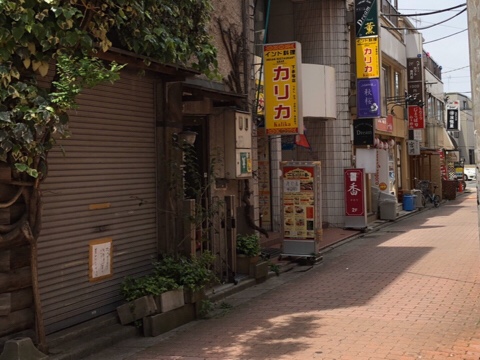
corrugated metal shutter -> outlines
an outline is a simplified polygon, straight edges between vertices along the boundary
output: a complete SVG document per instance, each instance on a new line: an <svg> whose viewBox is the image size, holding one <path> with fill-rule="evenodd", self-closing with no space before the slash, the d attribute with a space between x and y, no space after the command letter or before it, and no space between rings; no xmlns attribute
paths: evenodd
<svg viewBox="0 0 480 360"><path fill-rule="evenodd" d="M49 334L114 310L120 300L119 286L124 276L139 274L148 270L156 253L156 227L155 126L154 79L124 71L120 80L113 85L109 84L86 90L79 98L79 108L70 116L71 139L61 141L65 154L57 148L49 154L49 175L43 187L44 202L43 227L39 243L39 265L41 297L46 327ZM113 248L113 277L95 283L89 281L89 241L102 238L112 238ZM88 210L91 204L108 204L109 208L97 210Z"/></svg>

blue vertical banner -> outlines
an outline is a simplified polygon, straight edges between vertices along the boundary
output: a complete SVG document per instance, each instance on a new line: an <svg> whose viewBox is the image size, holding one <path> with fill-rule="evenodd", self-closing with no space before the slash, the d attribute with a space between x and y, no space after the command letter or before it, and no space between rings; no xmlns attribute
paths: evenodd
<svg viewBox="0 0 480 360"><path fill-rule="evenodd" d="M372 118L381 116L381 108L380 104L381 98L380 82L379 78L373 78L371 79L361 79L357 80L357 118Z"/></svg>

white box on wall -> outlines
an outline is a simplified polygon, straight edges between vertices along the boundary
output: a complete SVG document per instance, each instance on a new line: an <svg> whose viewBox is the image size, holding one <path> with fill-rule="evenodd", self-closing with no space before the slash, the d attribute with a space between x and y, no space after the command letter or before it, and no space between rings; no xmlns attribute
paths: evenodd
<svg viewBox="0 0 480 360"><path fill-rule="evenodd" d="M312 118L333 119L337 118L335 68L316 64L302 64L302 94L303 118Z"/></svg>
<svg viewBox="0 0 480 360"><path fill-rule="evenodd" d="M251 148L252 140L252 124L251 115L245 112L235 111L232 110L228 112L225 118L226 119L225 126L225 141L233 142L233 145L237 148Z"/></svg>
<svg viewBox="0 0 480 360"><path fill-rule="evenodd" d="M225 144L225 178L229 179L248 178L252 176L252 121L251 116L249 113L231 110L225 117L225 136L224 140Z"/></svg>

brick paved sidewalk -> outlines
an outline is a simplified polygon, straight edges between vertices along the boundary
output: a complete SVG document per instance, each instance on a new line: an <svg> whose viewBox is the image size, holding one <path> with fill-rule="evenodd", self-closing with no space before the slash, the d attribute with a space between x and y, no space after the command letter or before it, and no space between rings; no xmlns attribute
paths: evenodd
<svg viewBox="0 0 480 360"><path fill-rule="evenodd" d="M325 254L323 263L310 267L297 267L290 272L227 298L213 318L193 322L159 337L130 339L88 359L144 360L175 359L195 360L202 359L320 359L325 360L362 359L480 359L480 256L476 204L476 194L471 193L441 206L394 223L376 232L367 233Z"/></svg>

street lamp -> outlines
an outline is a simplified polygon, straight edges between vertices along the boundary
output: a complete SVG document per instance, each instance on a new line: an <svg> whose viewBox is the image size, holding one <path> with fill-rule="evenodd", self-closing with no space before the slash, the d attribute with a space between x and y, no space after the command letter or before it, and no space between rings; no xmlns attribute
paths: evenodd
<svg viewBox="0 0 480 360"><path fill-rule="evenodd" d="M187 144L193 146L195 142L197 134L196 132L188 130L185 130L178 133L178 139L181 144Z"/></svg>

